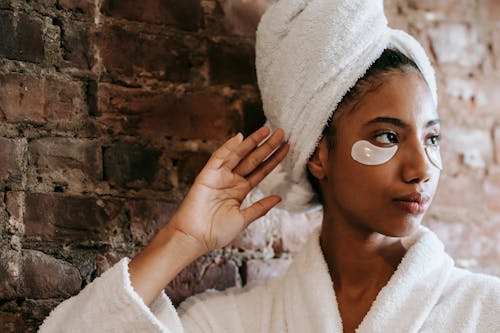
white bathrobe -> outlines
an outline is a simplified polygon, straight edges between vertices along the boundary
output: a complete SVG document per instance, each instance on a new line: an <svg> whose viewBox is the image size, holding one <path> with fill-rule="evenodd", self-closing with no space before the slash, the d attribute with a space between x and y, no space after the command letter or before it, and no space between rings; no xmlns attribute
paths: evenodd
<svg viewBox="0 0 500 333"><path fill-rule="evenodd" d="M270 280L265 285L242 288L232 288L223 292L209 292L189 298L176 311L164 293L150 306L146 306L130 285L128 270L128 259L122 260L75 296L62 303L53 311L40 328L40 333L71 332L166 332L239 333L274 332L313 333L342 332L342 324L330 275L319 245L319 235L315 233L296 257L289 270L283 278ZM358 328L356 332L435 332L500 332L500 279L494 277L473 273L454 267L453 261L444 251L443 245L431 231L422 227L413 239L404 239L403 244L408 250L397 270L388 283L380 292L368 313Z"/></svg>

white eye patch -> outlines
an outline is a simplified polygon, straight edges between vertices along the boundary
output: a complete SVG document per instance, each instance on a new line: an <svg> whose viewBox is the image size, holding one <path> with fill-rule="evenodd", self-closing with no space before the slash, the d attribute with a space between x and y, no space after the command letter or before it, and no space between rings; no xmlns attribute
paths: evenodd
<svg viewBox="0 0 500 333"><path fill-rule="evenodd" d="M360 140L353 144L351 152L351 155L354 160L362 164L369 165L380 165L385 163L391 159L396 153L399 147L396 145L389 147L380 147L373 144L365 140Z"/></svg>
<svg viewBox="0 0 500 333"><path fill-rule="evenodd" d="M385 163L395 156L398 149L397 145L389 147L379 147L365 140L360 140L353 144L351 152L351 157L358 162L365 165L380 165ZM439 169L442 170L442 163L439 146L426 146L425 149L426 154L431 163Z"/></svg>
<svg viewBox="0 0 500 333"><path fill-rule="evenodd" d="M429 146L425 147L426 154L428 158L434 166L441 170L443 169L439 146Z"/></svg>

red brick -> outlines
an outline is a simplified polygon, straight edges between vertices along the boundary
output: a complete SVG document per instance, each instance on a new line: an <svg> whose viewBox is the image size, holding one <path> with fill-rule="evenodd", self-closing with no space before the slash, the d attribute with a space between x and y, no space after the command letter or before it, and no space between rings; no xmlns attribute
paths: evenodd
<svg viewBox="0 0 500 333"><path fill-rule="evenodd" d="M189 93L179 96L167 91L154 91L127 88L106 84L100 84L98 94L98 107L102 114L97 120L116 133L139 134L155 137L163 137L167 136L188 139L224 140L241 128L241 117L223 97L209 92L199 92Z"/></svg>
<svg viewBox="0 0 500 333"><path fill-rule="evenodd" d="M130 216L130 227L133 239L135 243L145 246L160 229L167 224L174 214L178 207L178 203L162 201L144 200L136 200L129 202Z"/></svg>
<svg viewBox="0 0 500 333"><path fill-rule="evenodd" d="M475 27L470 27L464 24L446 24L442 23L437 28L429 29L428 33L430 37L433 49L438 63L442 65L447 64L457 64L466 67L473 67L478 66L484 61L486 54L486 46L479 41L478 32Z"/></svg>
<svg viewBox="0 0 500 333"><path fill-rule="evenodd" d="M193 51L183 43L180 36L167 36L156 34L148 34L144 33L130 32L116 26L106 26L98 33L98 37L99 54L102 59L106 72L112 75L123 75L131 77L152 76L157 79L178 82L184 82L189 81L191 68L195 66L191 58Z"/></svg>
<svg viewBox="0 0 500 333"><path fill-rule="evenodd" d="M244 84L257 84L255 64L255 53L253 45L246 43L241 43L238 45L231 45L223 43L219 43L210 45L208 54L209 58L210 80L212 84L224 84L238 86Z"/></svg>
<svg viewBox="0 0 500 333"><path fill-rule="evenodd" d="M104 169L104 179L115 185L129 187L141 187L152 184L155 180L158 170L160 166L159 161L161 154L159 150L148 148L135 143L118 143L104 149L103 155Z"/></svg>
<svg viewBox="0 0 500 333"><path fill-rule="evenodd" d="M0 331L5 333L24 332L26 328L24 322L20 313L2 312L0 312Z"/></svg>
<svg viewBox="0 0 500 333"><path fill-rule="evenodd" d="M95 5L95 0L58 0L58 4L61 8L70 10L76 13L81 13L85 14L89 16L94 16L95 9L96 3Z"/></svg>
<svg viewBox="0 0 500 333"><path fill-rule="evenodd" d="M212 154L205 152L186 152L181 154L177 163L178 177L179 181L184 184L191 185L198 174L204 166Z"/></svg>
<svg viewBox="0 0 500 333"><path fill-rule="evenodd" d="M39 63L44 59L44 40L42 22L33 15L29 15L22 13L17 13L10 11L1 11L0 14L0 42L0 55L10 59Z"/></svg>
<svg viewBox="0 0 500 333"><path fill-rule="evenodd" d="M481 0L477 3L479 3L480 11L483 17L494 22L500 20L500 2L497 0Z"/></svg>
<svg viewBox="0 0 500 333"><path fill-rule="evenodd" d="M228 261L222 258L214 259L204 256L191 264L180 273L176 277L165 289L175 307L185 299L190 296L204 291L208 289L224 290L229 287L240 286L241 284L237 266L232 261Z"/></svg>
<svg viewBox="0 0 500 333"><path fill-rule="evenodd" d="M30 165L35 169L37 174L45 180L48 179L54 183L59 183L68 185L71 187L76 186L77 188L86 187L86 182L91 182L95 183L102 180L103 174L101 147L97 141L80 139L62 138L46 138L32 141L29 143L30 158Z"/></svg>
<svg viewBox="0 0 500 333"><path fill-rule="evenodd" d="M61 297L66 298L79 292L81 287L81 279L79 271L72 265L64 261L56 259L38 251L26 250L23 254L22 274L23 288L25 293L25 297L39 299Z"/></svg>
<svg viewBox="0 0 500 333"><path fill-rule="evenodd" d="M117 234L121 232L117 225L118 219L123 218L119 201L105 201L91 197L75 196L69 196L56 193L49 194L35 193L27 193L25 200L25 213L24 217L25 231L25 235L30 238L57 241L87 242L92 241L105 241L112 237L113 233Z"/></svg>
<svg viewBox="0 0 500 333"><path fill-rule="evenodd" d="M6 195L6 208L8 213L10 217L17 221L22 221L22 216L23 218L25 192L7 192Z"/></svg>
<svg viewBox="0 0 500 333"><path fill-rule="evenodd" d="M172 25L188 31L197 31L201 24L202 10L200 0L185 0L181 1L175 0L145 0L141 1L129 0L105 0L102 5L102 11L105 15L118 18L124 18L130 20L163 25Z"/></svg>
<svg viewBox="0 0 500 333"><path fill-rule="evenodd" d="M93 34L92 30L93 24L86 22L80 22L73 19L65 19L56 21L61 30L61 52L64 60L66 60L68 65L84 69L91 69L95 63L95 59L93 47Z"/></svg>
<svg viewBox="0 0 500 333"><path fill-rule="evenodd" d="M20 139L9 139L0 137L0 187L3 188L6 186L10 187L12 190L21 189L23 184L23 180L25 177L25 161L24 152L26 144L24 140Z"/></svg>
<svg viewBox="0 0 500 333"><path fill-rule="evenodd" d="M81 278L78 270L73 266L61 260L56 259L38 251L30 250L24 250L23 252L11 251L5 251L0 254L0 281L4 281L0 285L0 299L25 298L49 298L62 297L66 298L75 294L80 290L81 284Z"/></svg>
<svg viewBox="0 0 500 333"><path fill-rule="evenodd" d="M0 92L0 114L6 122L15 123L56 124L71 121L76 119L84 113L84 107L85 96L81 84L76 82L59 78L49 76L43 77L21 74L6 74L0 76L0 84L3 88Z"/></svg>

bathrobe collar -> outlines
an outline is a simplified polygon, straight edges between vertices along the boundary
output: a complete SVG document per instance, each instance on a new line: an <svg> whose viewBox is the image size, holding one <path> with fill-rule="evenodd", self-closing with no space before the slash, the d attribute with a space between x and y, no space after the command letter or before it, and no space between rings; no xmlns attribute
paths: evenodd
<svg viewBox="0 0 500 333"><path fill-rule="evenodd" d="M444 251L444 246L434 233L422 226L412 237L403 239L403 245L407 251L396 271L387 284L380 292L364 319L356 331L360 333L393 332L417 332L442 294L447 281L454 264L452 259ZM330 274L319 244L319 232L315 232L294 261L285 277L282 289L288 329L289 332L342 332L342 323Z"/></svg>

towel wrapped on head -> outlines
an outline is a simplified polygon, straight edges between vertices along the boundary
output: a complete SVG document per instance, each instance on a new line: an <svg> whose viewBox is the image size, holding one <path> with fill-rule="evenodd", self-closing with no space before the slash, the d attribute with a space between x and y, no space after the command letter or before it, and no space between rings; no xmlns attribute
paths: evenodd
<svg viewBox="0 0 500 333"><path fill-rule="evenodd" d="M256 56L257 78L268 126L273 130L283 128L290 146L290 151L285 159L249 196L250 203L270 194L282 196L280 208L298 212L305 211L318 207L319 203L307 179L306 164L313 153L321 137L324 128L344 96L366 72L387 48L400 51L415 62L426 80L436 104L437 96L434 71L422 47L413 37L402 31L389 28L384 12L383 0L281 0L270 7L262 18L257 31Z"/></svg>

